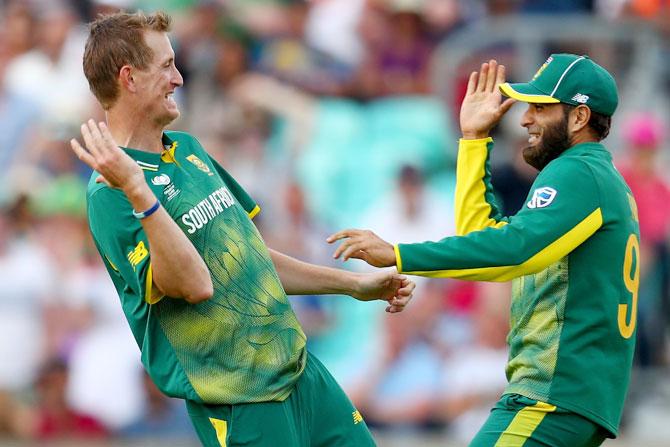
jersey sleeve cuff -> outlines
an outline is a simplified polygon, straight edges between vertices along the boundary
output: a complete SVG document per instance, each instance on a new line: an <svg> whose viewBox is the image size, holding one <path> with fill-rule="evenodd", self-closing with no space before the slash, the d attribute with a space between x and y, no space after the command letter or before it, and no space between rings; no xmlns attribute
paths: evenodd
<svg viewBox="0 0 670 447"><path fill-rule="evenodd" d="M493 137L485 137L487 138L475 139L469 139L459 138L459 148L465 149L477 147L485 146L493 142Z"/></svg>
<svg viewBox="0 0 670 447"><path fill-rule="evenodd" d="M261 211L261 209L259 205L256 205L249 213L248 211L249 218L252 219Z"/></svg>
<svg viewBox="0 0 670 447"><path fill-rule="evenodd" d="M392 247L394 247L395 256L396 260L396 265L398 273L402 273L402 261L400 253L399 244L396 244Z"/></svg>

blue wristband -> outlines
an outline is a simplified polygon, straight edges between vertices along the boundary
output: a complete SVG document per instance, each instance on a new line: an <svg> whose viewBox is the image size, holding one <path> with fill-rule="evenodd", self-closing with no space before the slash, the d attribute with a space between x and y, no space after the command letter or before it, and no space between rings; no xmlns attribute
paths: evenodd
<svg viewBox="0 0 670 447"><path fill-rule="evenodd" d="M158 199L150 208L142 212L136 212L133 208L133 216L138 219L143 219L150 216L158 210L160 206L160 202Z"/></svg>

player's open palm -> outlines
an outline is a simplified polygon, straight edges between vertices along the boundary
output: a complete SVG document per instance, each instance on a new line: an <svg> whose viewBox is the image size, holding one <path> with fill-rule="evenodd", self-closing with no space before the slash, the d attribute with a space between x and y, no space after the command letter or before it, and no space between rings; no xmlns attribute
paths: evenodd
<svg viewBox="0 0 670 447"><path fill-rule="evenodd" d="M122 189L130 188L144 181L144 176L141 169L115 142L105 123L95 123L92 119L81 125L81 131L85 146L84 148L75 138L70 141L72 149L79 159L101 174L97 181L106 183L112 187Z"/></svg>
<svg viewBox="0 0 670 447"><path fill-rule="evenodd" d="M487 63L482 64L480 71L471 73L468 83L466 94L461 106L460 117L461 130L464 138L482 138L487 137L490 131L500 120L515 101L510 98L502 102L502 95L497 86L505 82L505 66L497 64L496 60L491 60Z"/></svg>
<svg viewBox="0 0 670 447"><path fill-rule="evenodd" d="M340 257L345 261L351 258L360 259L375 267L388 267L396 265L396 259L394 246L382 239L373 232L369 230L347 229L338 232L328 237L327 242L332 244L338 241L342 241L333 254L333 259L339 259Z"/></svg>
<svg viewBox="0 0 670 447"><path fill-rule="evenodd" d="M391 270L385 270L367 274L361 274L360 279L353 296L361 301L382 300L387 301L389 305L387 306L386 311L392 313L401 312L412 298L412 294L416 284L403 275Z"/></svg>

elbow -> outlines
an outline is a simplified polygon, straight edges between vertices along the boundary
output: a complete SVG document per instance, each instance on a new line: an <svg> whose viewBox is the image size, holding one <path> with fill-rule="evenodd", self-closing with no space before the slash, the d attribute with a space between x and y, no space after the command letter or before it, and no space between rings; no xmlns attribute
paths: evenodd
<svg viewBox="0 0 670 447"><path fill-rule="evenodd" d="M213 296L213 286L210 280L209 285L203 286L193 290L188 293L184 294L184 300L191 304L197 304L205 301L209 299Z"/></svg>
<svg viewBox="0 0 670 447"><path fill-rule="evenodd" d="M209 299L213 296L214 293L213 284L208 271L204 280L198 281L197 286L194 287L186 293L184 294L184 298L188 303L193 304L197 304L205 301Z"/></svg>

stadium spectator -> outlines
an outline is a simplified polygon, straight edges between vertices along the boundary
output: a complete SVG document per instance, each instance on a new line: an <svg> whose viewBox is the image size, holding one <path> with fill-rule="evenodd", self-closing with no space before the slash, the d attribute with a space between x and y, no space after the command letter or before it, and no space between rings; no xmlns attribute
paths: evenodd
<svg viewBox="0 0 670 447"><path fill-rule="evenodd" d="M665 125L656 115L649 113L638 113L633 115L623 124L623 137L626 145L622 160L618 161L617 166L629 185L636 201L640 224L640 237L641 251L640 274L641 281L639 309L640 328L638 332L638 343L636 359L643 366L659 365L668 363L666 350L667 342L663 335L667 329L670 306L670 260L668 241L670 234L670 184L661 171L660 154L665 147Z"/></svg>
<svg viewBox="0 0 670 447"><path fill-rule="evenodd" d="M63 439L72 440L97 440L105 438L109 435L104 427L95 419L87 415L75 411L68 405L66 397L66 390L68 378L68 368L66 363L59 359L50 359L44 363L38 376L36 385L37 399L34 416L34 438L43 442Z"/></svg>

